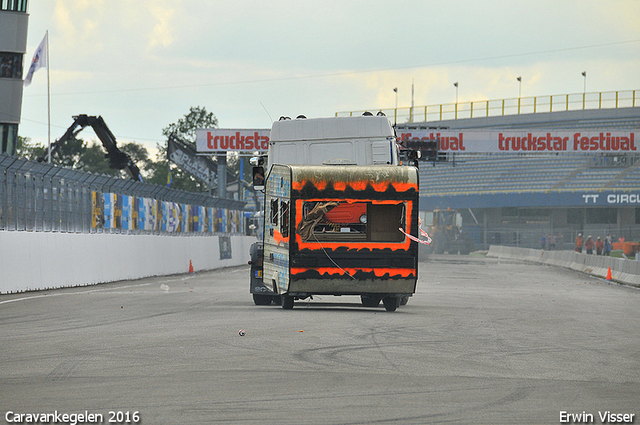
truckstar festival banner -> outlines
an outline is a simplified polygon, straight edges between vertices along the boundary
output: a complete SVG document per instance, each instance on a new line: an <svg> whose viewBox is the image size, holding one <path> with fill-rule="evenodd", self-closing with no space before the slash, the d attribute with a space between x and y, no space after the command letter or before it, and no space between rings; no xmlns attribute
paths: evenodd
<svg viewBox="0 0 640 425"><path fill-rule="evenodd" d="M196 130L196 145L198 153L233 151L250 153L255 151L266 152L269 146L270 129L214 129L200 129Z"/></svg>
<svg viewBox="0 0 640 425"><path fill-rule="evenodd" d="M461 131L451 130L443 131L420 129L403 128L399 126L396 130L398 141L409 146L414 142L438 141L438 151L443 152L474 153L633 153L638 152L640 145L640 133L631 131L573 131L567 130L555 131L551 130L529 131L495 131L465 130Z"/></svg>

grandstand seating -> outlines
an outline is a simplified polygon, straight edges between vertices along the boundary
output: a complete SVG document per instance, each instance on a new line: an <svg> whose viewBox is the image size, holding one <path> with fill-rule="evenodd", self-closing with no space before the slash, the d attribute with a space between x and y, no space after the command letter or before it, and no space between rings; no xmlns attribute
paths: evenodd
<svg viewBox="0 0 640 425"><path fill-rule="evenodd" d="M593 156L577 155L537 155L521 156L500 154L496 155L459 156L453 161L437 163L434 167L429 163L422 163L420 169L421 193L437 194L490 193L557 190L598 190L616 188L638 188L640 180L640 162L624 167L607 168L593 166Z"/></svg>

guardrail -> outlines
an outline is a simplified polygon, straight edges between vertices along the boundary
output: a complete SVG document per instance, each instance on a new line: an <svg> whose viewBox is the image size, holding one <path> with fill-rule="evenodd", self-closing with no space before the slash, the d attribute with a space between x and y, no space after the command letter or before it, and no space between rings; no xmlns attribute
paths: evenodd
<svg viewBox="0 0 640 425"><path fill-rule="evenodd" d="M501 258L526 261L562 267L578 271L602 278L606 279L611 271L611 280L633 286L640 287L640 261L629 260L604 256L591 255L569 251L545 251L541 250L491 245L487 255L489 257Z"/></svg>
<svg viewBox="0 0 640 425"><path fill-rule="evenodd" d="M368 110L336 112L335 116L350 116L361 115L365 112L375 113L381 111L396 123L403 122L424 122L510 115L551 112L591 109L634 107L640 103L637 90L596 92L511 98L505 99L439 104L420 106L382 109L374 108Z"/></svg>

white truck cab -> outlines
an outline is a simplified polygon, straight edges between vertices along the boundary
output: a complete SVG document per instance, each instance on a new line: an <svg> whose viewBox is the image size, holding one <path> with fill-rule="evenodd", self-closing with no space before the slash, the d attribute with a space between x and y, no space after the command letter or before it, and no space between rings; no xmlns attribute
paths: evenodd
<svg viewBox="0 0 640 425"><path fill-rule="evenodd" d="M301 117L294 119L282 119L273 123L270 137L267 170L274 164L305 165L399 165L398 152L394 130L386 116L366 116L306 119Z"/></svg>

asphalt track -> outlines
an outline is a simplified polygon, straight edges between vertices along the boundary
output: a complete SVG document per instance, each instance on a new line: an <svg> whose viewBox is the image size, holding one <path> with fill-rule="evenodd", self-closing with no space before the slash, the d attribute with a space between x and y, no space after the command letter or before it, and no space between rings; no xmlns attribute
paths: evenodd
<svg viewBox="0 0 640 425"><path fill-rule="evenodd" d="M593 423L602 423L598 412L634 414L633 421L640 424L640 291L558 268L479 257L436 256L421 264L417 294L395 312L361 307L357 297L317 297L311 302L298 302L290 312L275 306L254 306L248 290L248 267L79 288L0 296L0 423L27 423L25 414L102 414L101 423L114 419L138 418L142 424L537 424L563 424L561 413L593 415Z"/></svg>

